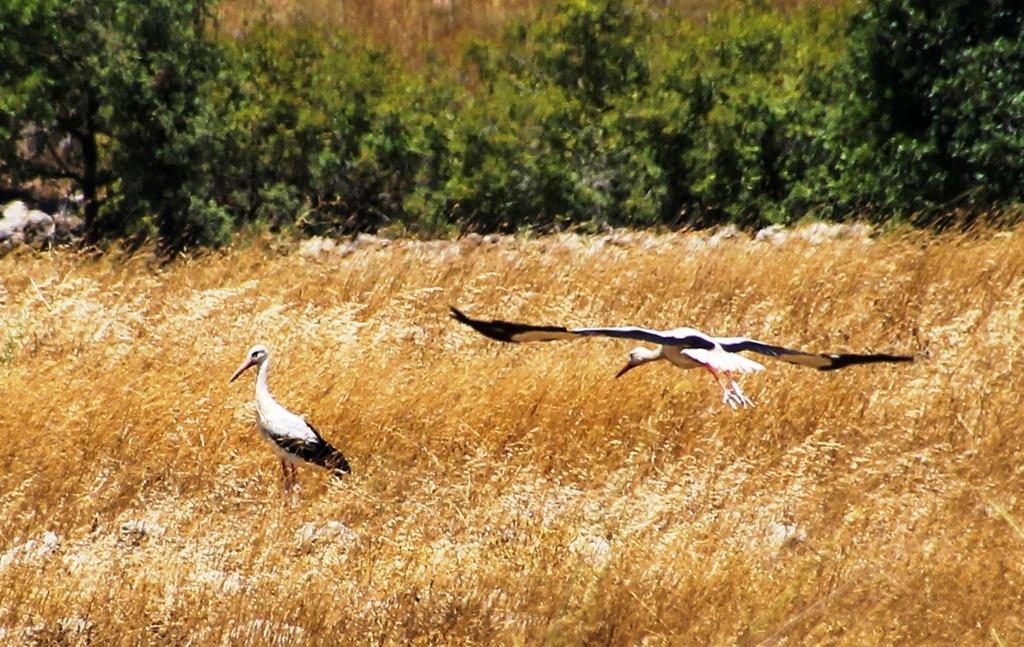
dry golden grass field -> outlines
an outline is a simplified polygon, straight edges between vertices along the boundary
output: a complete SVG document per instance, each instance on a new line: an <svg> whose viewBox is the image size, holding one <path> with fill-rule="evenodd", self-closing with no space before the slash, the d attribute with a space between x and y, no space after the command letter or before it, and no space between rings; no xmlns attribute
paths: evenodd
<svg viewBox="0 0 1024 647"><path fill-rule="evenodd" d="M313 259L288 242L260 239L244 248L158 266L145 255L91 257L70 251L12 253L0 261L0 644L182 645L633 644L666 645L1008 645L1024 643L1024 452L1022 446L1024 231L937 237L907 232L813 243L795 235L780 244L705 234L634 235L368 244L345 256L328 251ZM765 360L767 370L742 380L757 409L732 412L707 374L654 364L613 380L632 343L612 339L504 346L450 320L449 303L472 314L546 323L690 325L718 334L745 334L814 350L913 352L916 364L855 367L829 374ZM315 467L300 467L301 491L289 502L283 494L278 463L254 428L253 373L228 386L227 379L257 341L272 348L271 390L347 455L354 473L340 482Z"/></svg>

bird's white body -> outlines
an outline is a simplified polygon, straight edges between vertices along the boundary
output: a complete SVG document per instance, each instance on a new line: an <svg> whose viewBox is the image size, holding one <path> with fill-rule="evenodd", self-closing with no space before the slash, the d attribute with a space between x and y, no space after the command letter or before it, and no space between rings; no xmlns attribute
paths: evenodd
<svg viewBox="0 0 1024 647"><path fill-rule="evenodd" d="M269 358L259 366L256 384L256 406L258 418L258 428L262 437L268 442L275 453L283 460L293 464L303 462L297 455L282 448L296 443L313 444L320 440L303 418L289 411L274 399L269 390L267 375L270 363Z"/></svg>
<svg viewBox="0 0 1024 647"><path fill-rule="evenodd" d="M664 333L668 336L683 338L698 336L703 337L714 343L714 348L709 349L697 348L689 348L671 345L660 345L662 357L678 367L684 369L711 367L717 371L734 372L745 374L764 370L764 365L738 354L727 352L714 339L692 328L678 328Z"/></svg>
<svg viewBox="0 0 1024 647"><path fill-rule="evenodd" d="M653 349L638 347L630 353L630 362L619 374L645 363L661 360L666 360L680 369L706 368L716 380L723 391L723 402L733 408L753 406L752 402L732 376L733 373L746 374L764 370L764 365L743 356L725 351L719 344L715 343L713 348L688 348L671 345L660 345ZM689 337L698 332L691 329L678 329L669 333ZM724 374L727 384L721 380Z"/></svg>
<svg viewBox="0 0 1024 647"><path fill-rule="evenodd" d="M710 367L718 371L746 374L764 370L764 366L758 362L742 356L729 353L719 348L714 350L694 349L681 349L677 347L663 346L665 358L677 367L684 369Z"/></svg>

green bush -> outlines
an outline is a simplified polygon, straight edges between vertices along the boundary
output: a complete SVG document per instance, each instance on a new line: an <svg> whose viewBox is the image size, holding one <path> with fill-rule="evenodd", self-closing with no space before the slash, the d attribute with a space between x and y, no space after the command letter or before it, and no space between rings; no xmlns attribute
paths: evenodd
<svg viewBox="0 0 1024 647"><path fill-rule="evenodd" d="M653 95L646 110L650 140L670 182L664 218L679 212L688 222L704 225L727 221L749 226L796 220L817 207L805 184L809 170L817 164L817 143L825 127L821 99L813 88L833 70L842 47L843 13L824 13L814 9L793 13L747 8L714 16L706 28L684 23L670 40L687 44L667 58L655 75Z"/></svg>
<svg viewBox="0 0 1024 647"><path fill-rule="evenodd" d="M210 38L205 1L12 0L0 19L0 90L0 181L62 180L85 192L89 236L157 236L165 250L223 243L234 229L251 222L333 235L380 229L416 234L626 226L790 223L805 217L906 217L931 223L952 209L976 211L1024 202L1024 14L1009 0L877 0L831 8L773 9L764 2L725 1L705 20L683 19L654 2L635 4L626 0L558 0L493 42L469 44L460 70L430 64L406 71L386 53L308 28L257 25L236 39Z"/></svg>
<svg viewBox="0 0 1024 647"><path fill-rule="evenodd" d="M224 118L224 131L230 142L230 157L223 172L237 222L259 219L276 226L294 221L301 213L317 215L345 211L366 215L368 208L352 204L357 193L363 190L355 175L354 165L359 156L359 139L370 132L375 106L393 74L389 63L378 54L353 47L343 38L327 38L311 32L262 27L227 47L227 58L234 75L235 95ZM369 228L377 224L369 218L362 225Z"/></svg>
<svg viewBox="0 0 1024 647"><path fill-rule="evenodd" d="M862 210L881 220L896 214L916 215L919 222L939 220L955 206L976 212L1024 198L1024 64L1024 11L1013 0L869 0L853 22L846 64L835 84L845 89L842 119L837 119L829 159L835 171L820 191L833 195L839 211Z"/></svg>
<svg viewBox="0 0 1024 647"><path fill-rule="evenodd" d="M228 105L222 127L229 144L226 158L220 170L221 192L237 223L258 220L277 226L295 223L310 232L342 234L409 222L405 204L420 186L435 184L448 148L444 134L451 124L452 90L430 86L401 72L386 54L356 46L344 37L327 37L309 30L263 27L226 46L229 67L234 73L232 96L221 105Z"/></svg>
<svg viewBox="0 0 1024 647"><path fill-rule="evenodd" d="M151 222L170 248L185 244L198 227L198 240L217 242L224 238L205 229L205 223L188 218L190 233L180 231L179 220L205 197L186 190L196 186L195 151L192 142L195 118L202 112L202 87L218 70L216 51L204 34L208 14L205 0L140 0L134 3L121 0L16 0L0 14L0 53L5 62L0 73L0 147L5 171L14 183L37 179L71 181L84 195L87 234L92 241L107 235L146 234ZM21 151L27 131L33 133L29 155Z"/></svg>
<svg viewBox="0 0 1024 647"><path fill-rule="evenodd" d="M648 79L648 65L641 49L642 17L629 3L618 0L570 0L553 5L533 27L515 26L498 45L475 44L467 53L467 67L475 72L476 85L460 106L449 148L448 176L440 189L440 197L427 202L434 208L428 220L454 222L463 228L508 231L529 227L543 229L572 225L651 224L657 221L662 183L659 169L631 132L623 130Z"/></svg>

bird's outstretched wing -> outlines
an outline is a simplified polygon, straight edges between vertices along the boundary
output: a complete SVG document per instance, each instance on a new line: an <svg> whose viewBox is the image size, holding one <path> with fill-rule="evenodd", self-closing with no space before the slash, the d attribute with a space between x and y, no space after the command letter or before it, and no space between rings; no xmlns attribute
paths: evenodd
<svg viewBox="0 0 1024 647"><path fill-rule="evenodd" d="M824 371L840 369L849 366L863 364L878 363L911 362L915 359L911 356L876 353L877 354L846 354L816 353L808 352L772 345L755 340L737 337L716 339L723 349L729 352L737 352L748 351L757 353L796 365L809 367Z"/></svg>
<svg viewBox="0 0 1024 647"><path fill-rule="evenodd" d="M680 329L673 331L660 331L636 327L608 327L606 328L586 328L572 329L573 333L579 336L598 336L628 339L669 346L676 346L684 348L710 350L715 347L715 343L708 337L692 329Z"/></svg>
<svg viewBox="0 0 1024 647"><path fill-rule="evenodd" d="M453 318L489 338L505 342L523 342L563 340L597 336L630 339L658 344L691 348L711 349L716 346L712 340L696 331L689 329L679 329L675 331L659 331L636 327L602 327L570 329L558 326L541 326L497 320L486 320L472 319L454 307L450 307Z"/></svg>
<svg viewBox="0 0 1024 647"><path fill-rule="evenodd" d="M454 307L450 307L452 317L458 321L472 328L484 336L498 341L519 343L520 342L545 341L573 339L579 336L565 327L551 326L540 326L496 320L487 321L470 318Z"/></svg>

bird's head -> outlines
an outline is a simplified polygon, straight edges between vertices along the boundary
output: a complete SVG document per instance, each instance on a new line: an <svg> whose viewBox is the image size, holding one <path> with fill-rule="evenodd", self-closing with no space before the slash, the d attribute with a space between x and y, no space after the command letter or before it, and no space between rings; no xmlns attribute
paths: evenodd
<svg viewBox="0 0 1024 647"><path fill-rule="evenodd" d="M248 352L244 361L232 376L228 382L231 383L252 366L258 366L267 360L269 354L265 346L261 345L254 345Z"/></svg>
<svg viewBox="0 0 1024 647"><path fill-rule="evenodd" d="M643 347L636 347L630 351L628 363L614 376L617 378L636 367L649 362L661 359L663 355L663 350L660 346L658 349L651 349Z"/></svg>

